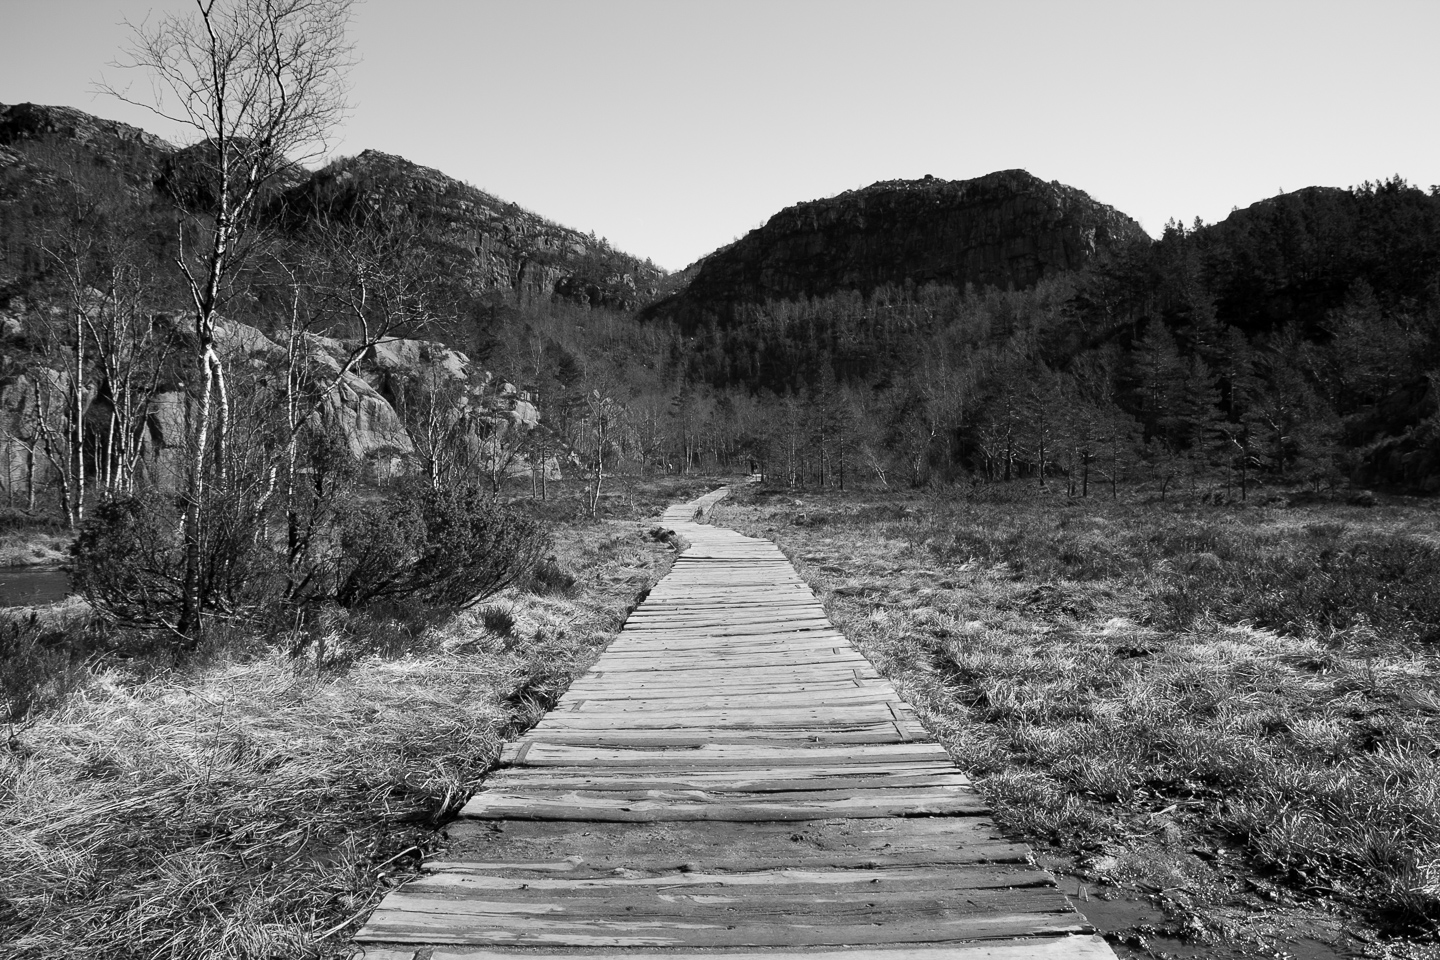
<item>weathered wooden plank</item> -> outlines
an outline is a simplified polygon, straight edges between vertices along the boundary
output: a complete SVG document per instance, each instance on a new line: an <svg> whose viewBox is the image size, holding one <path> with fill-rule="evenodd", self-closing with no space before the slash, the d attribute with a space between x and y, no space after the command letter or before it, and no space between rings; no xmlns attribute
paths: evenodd
<svg viewBox="0 0 1440 960"><path fill-rule="evenodd" d="M797 722L830 723L887 722L897 718L886 701L870 703L759 707L748 710L743 708L723 709L698 708L691 710L675 707L642 711L604 710L580 711L552 711L532 730L553 727L569 729L625 728L635 729L706 725L726 726ZM899 711L899 718L910 719L914 715L907 707Z"/></svg>
<svg viewBox="0 0 1440 960"><path fill-rule="evenodd" d="M746 607L740 607L729 597L707 603L686 603L670 600L659 600L648 596L631 614L627 624L634 619L652 620L670 617L703 616L719 614L741 614L753 611ZM782 590L764 600L766 610L804 610L824 607L818 599L807 590Z"/></svg>
<svg viewBox="0 0 1440 960"><path fill-rule="evenodd" d="M880 679L868 664L854 660L828 664L823 663L787 665L782 663L746 668L723 669L698 667L670 672L634 669L596 669L591 675L594 680L605 678L628 684L634 689L671 690L692 688L703 684L717 690L724 687L762 683L764 677L772 677L778 682L802 683L844 679L857 676L866 679Z"/></svg>
<svg viewBox="0 0 1440 960"><path fill-rule="evenodd" d="M658 776L647 778L628 776L606 778L592 775L548 777L534 771L522 769L501 774L487 780L485 789L508 793L536 790L572 790L628 792L639 790L707 790L713 792L776 793L788 791L856 791L881 788L948 787L970 786L969 778L957 772L879 774L866 776L810 778L752 776L736 778L729 776Z"/></svg>
<svg viewBox="0 0 1440 960"><path fill-rule="evenodd" d="M733 711L745 709L747 703L753 702L757 710L776 708L782 709L827 708L851 705L864 706L882 706L888 703L904 704L893 692L873 687L859 688L847 684L836 689L821 691L800 690L792 693L706 696L684 695L672 697L650 696L599 698L566 697L557 704L556 712L610 716L685 713L693 706L693 710Z"/></svg>
<svg viewBox="0 0 1440 960"><path fill-rule="evenodd" d="M754 794L707 791L678 791L668 797L665 791L646 791L642 793L567 791L550 795L534 789L517 795L487 790L470 799L460 814L473 819L538 819L619 822L711 821L735 822L812 820L834 818L863 819L885 817L975 815L988 812L989 807L968 784L963 788L931 788Z"/></svg>
<svg viewBox="0 0 1440 960"><path fill-rule="evenodd" d="M901 702L891 686L879 680L857 685L848 679L820 684L794 685L777 684L772 687L756 683L752 689L717 693L709 686L682 689L671 695L637 693L598 685L593 694L583 695L572 688L557 704L557 710L621 710L676 709L679 704L693 704L696 708L741 706L751 703L761 706L772 703L809 704L828 704L882 702Z"/></svg>
<svg viewBox="0 0 1440 960"><path fill-rule="evenodd" d="M842 638L832 634L817 632L791 640L772 638L753 639L740 637L722 638L672 638L640 641L629 640L606 651L601 662L607 662L612 658L640 657L657 658L709 656L715 662L730 662L741 656L772 653L797 653L821 650L854 650L852 646Z"/></svg>
<svg viewBox="0 0 1440 960"><path fill-rule="evenodd" d="M740 677L728 682L720 681L687 684L665 683L661 677L632 678L621 684L619 676L614 677L615 684L604 684L601 677L592 677L582 686L572 686L568 694L559 701L560 705L577 702L594 703L608 701L620 703L654 699L683 700L689 697L739 697L769 693L820 696L838 692L883 692L893 695L893 689L879 676L828 675L824 677L795 680L776 678L774 685L769 686L762 680Z"/></svg>
<svg viewBox="0 0 1440 960"><path fill-rule="evenodd" d="M763 747L776 744L855 745L875 745L908 743L916 740L891 725L861 730L833 732L798 730L754 731L639 731L633 732L609 731L601 733L582 731L556 731L516 741L518 751L524 744L556 746L560 745L601 747L618 746L644 748L689 749L710 745L751 746ZM514 755L506 752L504 758Z"/></svg>
<svg viewBox="0 0 1440 960"><path fill-rule="evenodd" d="M701 673L743 675L760 671L768 672L769 668L836 667L846 670L870 669L869 661L857 652L836 652L827 648L822 650L789 654L759 654L734 662L721 659L700 657L688 658L671 658L648 657L603 659L597 662L595 672L603 676L627 673L660 673L672 676L679 673Z"/></svg>
<svg viewBox="0 0 1440 960"><path fill-rule="evenodd" d="M722 644L706 649L700 647L682 648L662 646L669 640L686 638L669 638L651 643L636 641L619 650L606 651L597 662L596 669L603 670L605 665L622 665L638 663L666 665L673 664L711 664L728 668L741 667L768 658L798 662L817 655L841 656L849 660L868 661L845 641L827 633L803 634L794 646L773 638L757 641L753 640L732 649Z"/></svg>
<svg viewBox="0 0 1440 960"><path fill-rule="evenodd" d="M826 618L818 617L812 619L777 622L765 622L747 625L707 627L694 627L678 626L662 630L658 629L644 634L643 638L653 639L718 638L741 637L768 637L785 638L800 634L819 632L834 633L834 627Z"/></svg>
<svg viewBox="0 0 1440 960"><path fill-rule="evenodd" d="M912 945L900 949L851 947L840 950L805 950L801 952L778 950L731 952L713 955L724 960L1114 960L1114 955L1103 939L1095 935L1072 935L1044 938L1032 938L930 947ZM443 947L431 953L431 960L513 960L517 954L486 949ZM697 954L690 951L679 953L646 950L644 960L696 960ZM564 954L571 960L614 960L614 953L579 953L568 951ZM391 960L368 951L362 960ZM402 960L410 960L409 953Z"/></svg>
<svg viewBox="0 0 1440 960"><path fill-rule="evenodd" d="M1061 900L1052 909L1029 912L1007 907L1008 895L998 898L1003 902L960 913L937 903L924 910L915 903L840 905L802 901L749 901L707 921L693 915L699 905L691 901L676 903L671 910L631 917L608 910L598 917L559 916L549 903L527 912L498 909L484 903L408 900L404 910L382 906L362 932L362 938L398 942L453 944L600 947L693 947L818 946L935 943L1044 934L1086 933L1090 927Z"/></svg>
<svg viewBox="0 0 1440 960"><path fill-rule="evenodd" d="M588 766L598 768L629 765L635 769L662 766L696 767L741 766L746 768L820 764L877 758L899 760L948 760L948 754L938 744L918 742L879 746L786 746L770 747L718 745L681 749L598 748L535 744L525 753L524 762L531 766Z"/></svg>
<svg viewBox="0 0 1440 960"><path fill-rule="evenodd" d="M707 888L713 891L765 887L768 895L844 895L858 891L866 900L877 894L922 895L965 894L973 890L992 890L1031 887L1055 888L1048 873L1028 865L1008 864L987 864L931 868L863 868L842 870L784 869L738 872L672 871L630 871L623 875L578 878L555 876L520 878L500 877L478 870L432 870L406 888L420 896L469 897L480 896L487 900L513 900L517 894L554 892L589 898L626 896L647 897L689 888Z"/></svg>
<svg viewBox="0 0 1440 960"><path fill-rule="evenodd" d="M783 602L763 602L737 608L734 603L708 610L688 610L639 608L626 620L625 627L631 633L648 631L667 624L701 624L714 622L725 623L747 622L759 620L771 621L792 618L825 617L823 607L816 601L805 602L787 600Z"/></svg>
<svg viewBox="0 0 1440 960"><path fill-rule="evenodd" d="M746 823L742 830L724 823L678 822L651 824L548 821L457 821L448 828L456 858L495 861L560 860L574 856L593 871L674 869L736 871L792 867L845 868L1026 860L1027 848L1006 839L987 816L877 819Z"/></svg>

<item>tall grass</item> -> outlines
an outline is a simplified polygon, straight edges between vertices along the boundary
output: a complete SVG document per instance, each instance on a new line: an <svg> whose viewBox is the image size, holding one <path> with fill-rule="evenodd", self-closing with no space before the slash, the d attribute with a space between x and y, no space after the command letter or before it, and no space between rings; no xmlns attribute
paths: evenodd
<svg viewBox="0 0 1440 960"><path fill-rule="evenodd" d="M32 714L0 750L0 956L15 958L293 958L349 955L345 942L387 888L414 871L420 857L443 841L438 827L477 788L505 739L534 721L619 627L634 596L661 576L670 551L648 539L640 524L557 531L556 552L538 589L511 589L496 597L506 612L503 635L490 608L472 610L408 638L367 634L354 623L333 624L323 663L277 650L139 677L115 668L95 670L61 707Z"/></svg>
<svg viewBox="0 0 1440 960"><path fill-rule="evenodd" d="M886 497L862 495L768 499L728 510L737 526L778 539L826 599L831 614L898 685L963 765L979 777L1004 826L1064 850L1109 878L1197 890L1214 857L1227 855L1300 897L1319 896L1357 910L1391 933L1435 932L1440 920L1440 528L1436 512L1424 504L1371 510L1341 506L1238 508L1029 498Z"/></svg>

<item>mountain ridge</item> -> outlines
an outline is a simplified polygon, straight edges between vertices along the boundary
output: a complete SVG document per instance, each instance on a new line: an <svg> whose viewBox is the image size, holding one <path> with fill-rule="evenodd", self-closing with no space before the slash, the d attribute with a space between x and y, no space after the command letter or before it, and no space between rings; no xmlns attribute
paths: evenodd
<svg viewBox="0 0 1440 960"><path fill-rule="evenodd" d="M665 272L649 261L617 250L594 237L524 209L441 172L380 151L366 150L352 157L339 158L316 170L297 170L280 182L265 207L270 220L294 223L295 214L316 215L322 206L372 209L407 207L405 212L438 231L446 253L456 258L444 268L474 283L476 292L500 289L522 300L546 296L629 310L654 291ZM53 188L118 175L135 202L142 205L176 199L186 157L200 147L174 145L137 127L98 117L71 107L23 103L0 106L0 173L9 183L0 203L24 204L26 188Z"/></svg>

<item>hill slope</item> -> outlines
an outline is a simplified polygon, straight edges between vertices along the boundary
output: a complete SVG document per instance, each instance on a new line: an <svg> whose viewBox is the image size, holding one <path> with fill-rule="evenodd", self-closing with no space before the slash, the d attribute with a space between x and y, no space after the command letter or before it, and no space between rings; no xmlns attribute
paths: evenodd
<svg viewBox="0 0 1440 960"><path fill-rule="evenodd" d="M672 317L691 327L711 317L727 323L739 303L826 295L837 290L871 291L880 286L930 282L1023 289L1054 273L1078 269L1100 256L1150 239L1134 220L1073 187L1041 180L1022 170L1006 170L968 181L925 180L880 182L863 189L789 207L749 234L699 262L687 287L649 308L649 315Z"/></svg>
<svg viewBox="0 0 1440 960"><path fill-rule="evenodd" d="M432 169L374 150L312 172L300 170L270 198L268 213L274 223L300 229L308 218L358 213L388 217L402 213L412 216L426 234L421 239L442 258L436 272L461 281L472 295L499 289L524 300L550 297L626 310L652 293L664 273L648 261L618 251L589 235L553 222ZM0 106L0 259L16 265L33 259L33 239L66 210L65 193L108 194L138 211L184 200L183 169L189 153L135 127L95 117L73 108L25 104Z"/></svg>

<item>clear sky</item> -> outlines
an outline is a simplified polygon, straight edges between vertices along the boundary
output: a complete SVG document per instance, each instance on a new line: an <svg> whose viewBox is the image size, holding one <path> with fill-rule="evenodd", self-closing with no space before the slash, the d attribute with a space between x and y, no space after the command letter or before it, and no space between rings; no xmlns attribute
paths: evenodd
<svg viewBox="0 0 1440 960"><path fill-rule="evenodd" d="M356 10L352 35L361 61L352 72L354 110L334 142L339 155L374 148L403 155L675 270L759 224L782 207L882 180L926 175L960 180L1015 166L1075 186L1137 218L1154 235L1170 217L1211 222L1256 200L1309 185L1345 186L1398 174L1423 187L1440 182L1440 0L1131 2L848 0L365 0ZM184 0L0 0L0 102L63 103L176 138L176 131L92 89L128 34L120 21L191 6Z"/></svg>

